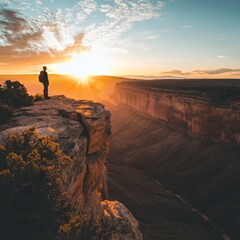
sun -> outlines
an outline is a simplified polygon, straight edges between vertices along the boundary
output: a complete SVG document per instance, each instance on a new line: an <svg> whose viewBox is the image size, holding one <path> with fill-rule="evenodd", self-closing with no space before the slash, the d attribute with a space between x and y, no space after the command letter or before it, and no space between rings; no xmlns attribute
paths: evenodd
<svg viewBox="0 0 240 240"><path fill-rule="evenodd" d="M86 83L88 81L88 77L91 75L106 75L111 74L111 63L109 59L107 58L105 49L102 47L97 45L92 47L90 51L79 54L72 54L72 58L70 61L63 63L57 64L53 64L53 69L57 72L63 74L68 74L77 77L78 81L82 83Z"/></svg>

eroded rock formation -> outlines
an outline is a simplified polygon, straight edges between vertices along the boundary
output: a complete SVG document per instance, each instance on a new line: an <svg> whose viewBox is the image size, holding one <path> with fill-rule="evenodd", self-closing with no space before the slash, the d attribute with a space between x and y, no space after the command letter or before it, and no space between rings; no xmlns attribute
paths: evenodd
<svg viewBox="0 0 240 240"><path fill-rule="evenodd" d="M70 169L66 169L66 174L68 181L66 188L71 195L77 212L81 214L85 214L90 218L92 218L100 223L110 225L109 231L104 239L142 239L142 236L138 229L138 223L128 210L120 203L116 201L112 202L107 200L107 175L106 160L109 149L109 139L111 130L110 121L110 113L106 110L102 104L89 101L78 101L60 96L56 96L49 100L38 102L31 106L22 108L16 111L13 118L9 122L1 127L0 138L4 138L9 132L22 131L27 128L34 127L39 135L47 135L58 141L61 145L64 152L72 157L74 161Z"/></svg>
<svg viewBox="0 0 240 240"><path fill-rule="evenodd" d="M137 84L130 84L126 82L116 84L116 91L117 100L131 107L139 112L152 117L158 120L163 120L173 127L176 128L182 127L186 129L190 135L195 136L203 140L215 142L220 142L234 144L240 144L240 119L239 102L235 102L225 105L212 104L209 98L205 98L203 92L202 97L194 96L193 89L187 91L173 90L140 86Z"/></svg>

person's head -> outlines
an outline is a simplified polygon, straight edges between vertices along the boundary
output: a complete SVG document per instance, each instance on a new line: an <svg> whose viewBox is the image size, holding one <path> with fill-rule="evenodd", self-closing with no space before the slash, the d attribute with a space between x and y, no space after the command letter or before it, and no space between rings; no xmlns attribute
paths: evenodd
<svg viewBox="0 0 240 240"><path fill-rule="evenodd" d="M43 66L43 70L46 71L47 69L47 67L45 66Z"/></svg>

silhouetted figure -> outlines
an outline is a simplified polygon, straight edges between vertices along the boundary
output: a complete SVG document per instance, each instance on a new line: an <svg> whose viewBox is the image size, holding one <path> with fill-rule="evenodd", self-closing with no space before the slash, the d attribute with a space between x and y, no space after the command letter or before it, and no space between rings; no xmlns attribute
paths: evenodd
<svg viewBox="0 0 240 240"><path fill-rule="evenodd" d="M44 97L45 99L49 99L48 94L48 85L49 87L48 73L46 72L47 68L46 66L43 66L43 71L40 72L39 79L40 82L43 83L44 87L43 94L44 92Z"/></svg>

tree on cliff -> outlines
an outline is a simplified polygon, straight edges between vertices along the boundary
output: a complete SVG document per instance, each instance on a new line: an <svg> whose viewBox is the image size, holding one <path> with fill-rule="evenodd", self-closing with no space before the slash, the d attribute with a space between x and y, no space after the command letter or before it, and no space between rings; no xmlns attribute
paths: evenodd
<svg viewBox="0 0 240 240"><path fill-rule="evenodd" d="M19 107L29 105L31 105L33 101L33 97L29 95L25 86L18 81L14 81L6 80L4 84L2 85L0 85L0 101L1 103L9 105L13 107Z"/></svg>
<svg viewBox="0 0 240 240"><path fill-rule="evenodd" d="M2 86L0 83L0 124L5 123L11 116L13 112L13 108L15 108L23 106L31 105L33 101L33 97L28 94L27 90L24 85L17 81L14 81L6 80L4 84Z"/></svg>

